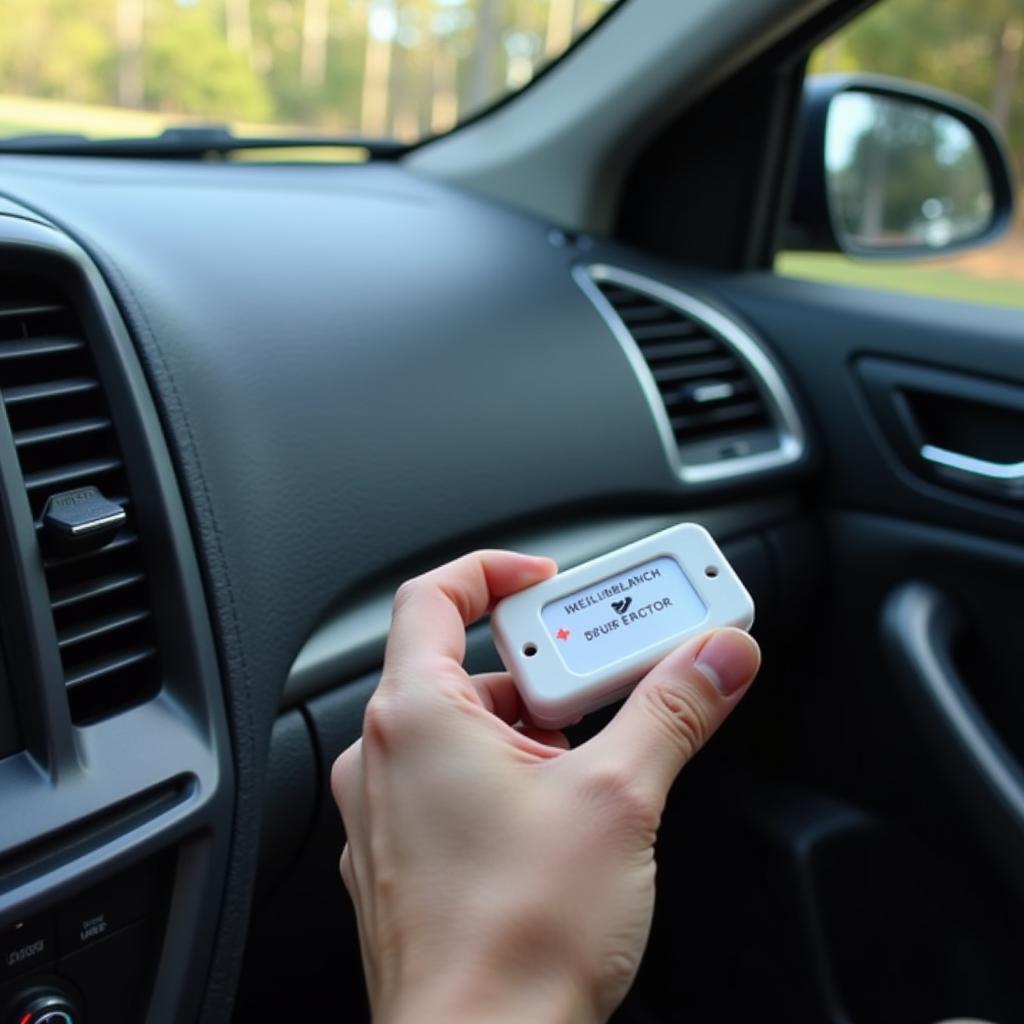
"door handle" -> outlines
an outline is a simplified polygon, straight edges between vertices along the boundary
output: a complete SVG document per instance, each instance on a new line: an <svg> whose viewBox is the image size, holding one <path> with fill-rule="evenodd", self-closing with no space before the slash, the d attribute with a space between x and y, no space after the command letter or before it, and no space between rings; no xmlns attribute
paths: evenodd
<svg viewBox="0 0 1024 1024"><path fill-rule="evenodd" d="M995 731L960 676L953 657L953 645L962 628L962 620L949 598L934 585L916 581L905 583L890 595L883 607L881 624L884 650L896 677L940 769L946 771L949 787L964 817L970 820L994 861L1001 864L1012 884L1024 895L1024 768Z"/></svg>
<svg viewBox="0 0 1024 1024"><path fill-rule="evenodd" d="M971 456L931 444L924 444L920 450L921 458L949 473L964 477L973 482L977 486L986 486L1014 498L1024 498L1024 461L1008 463L992 461Z"/></svg>
<svg viewBox="0 0 1024 1024"><path fill-rule="evenodd" d="M1018 383L977 377L973 374L866 356L858 359L855 367L875 416L893 449L916 476L1004 501L1024 502L1024 388Z"/></svg>

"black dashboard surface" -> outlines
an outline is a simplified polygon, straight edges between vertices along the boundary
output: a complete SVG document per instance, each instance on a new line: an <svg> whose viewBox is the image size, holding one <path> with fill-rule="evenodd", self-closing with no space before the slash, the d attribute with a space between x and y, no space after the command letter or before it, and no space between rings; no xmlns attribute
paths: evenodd
<svg viewBox="0 0 1024 1024"><path fill-rule="evenodd" d="M101 269L135 340L156 398L192 518L216 626L238 774L230 888L212 991L230 992L254 861L266 748L290 664L326 611L395 570L414 572L472 541L485 543L508 525L585 517L643 496L648 503L680 494L642 392L616 339L569 274L580 253L550 243L547 224L382 164L345 168L166 164L6 157L0 165L5 195L76 239Z"/></svg>
<svg viewBox="0 0 1024 1024"><path fill-rule="evenodd" d="M385 164L347 167L206 164L0 157L0 231L24 215L44 220L77 242L103 275L144 364L191 520L216 634L236 771L234 820L222 822L232 855L202 1020L226 1020L245 946L263 815L283 831L266 765L275 718L298 737L290 755L277 747L278 805L322 818L294 841L322 860L335 898L339 824L333 805L313 794L337 747L358 734L362 705L375 682L391 587L398 580L474 545L539 542L548 533L615 547L608 525L640 534L660 516L692 516L746 546L770 599L758 602L761 629L776 642L775 670L781 678L801 655L790 639L833 603L805 601L830 569L822 538L787 519L828 504L1019 539L1018 510L936 485L900 461L872 417L853 369L861 357L887 351L915 366L933 364L999 379L1019 376L1019 315L902 296L876 295L760 274L724 275L676 266L600 240L580 242L531 217ZM686 485L673 472L644 390L609 325L572 277L574 265L603 261L727 304L767 337L811 435L798 463L742 483ZM791 690L778 715L802 723L836 722L834 686ZM904 542L882 566L882 583L947 559L938 542L909 560ZM876 620L850 599L837 605L861 658L862 625ZM317 638L344 636L352 658L316 657ZM315 902L294 901L297 936ZM271 914L268 932L276 959L282 934ZM857 694L863 681L856 657L848 670ZM309 777L308 791L295 801L292 780ZM853 763L860 766L863 732L856 729Z"/></svg>
<svg viewBox="0 0 1024 1024"><path fill-rule="evenodd" d="M587 515L589 502L676 490L646 404L615 339L568 274L571 258L548 243L544 224L410 176L390 166L337 169L206 166L166 169L158 165L8 159L1 168L6 193L63 228L87 250L105 275L141 350L179 466L218 604L220 633L235 686L243 686L257 734L268 728L288 665L321 614L385 567L422 564L423 555L456 540L570 505Z"/></svg>

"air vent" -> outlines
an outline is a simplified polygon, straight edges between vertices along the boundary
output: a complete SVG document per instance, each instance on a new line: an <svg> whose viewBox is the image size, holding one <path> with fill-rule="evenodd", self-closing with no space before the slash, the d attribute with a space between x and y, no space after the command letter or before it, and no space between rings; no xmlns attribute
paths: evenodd
<svg viewBox="0 0 1024 1024"><path fill-rule="evenodd" d="M775 368L759 344L734 321L699 300L626 271L598 266L576 274L582 286L597 302L640 374L664 433L670 459L684 480L695 481L735 476L795 461L803 453L802 430L794 406Z"/></svg>
<svg viewBox="0 0 1024 1024"><path fill-rule="evenodd" d="M76 316L61 294L32 279L7 278L0 285L0 391L14 440L40 544L72 717L79 724L106 716L152 696L159 686L159 669L151 607L138 535L134 531L130 492L118 442L89 347ZM49 544L42 531L41 515L50 495L93 485L128 512L127 524L100 550L67 554Z"/></svg>

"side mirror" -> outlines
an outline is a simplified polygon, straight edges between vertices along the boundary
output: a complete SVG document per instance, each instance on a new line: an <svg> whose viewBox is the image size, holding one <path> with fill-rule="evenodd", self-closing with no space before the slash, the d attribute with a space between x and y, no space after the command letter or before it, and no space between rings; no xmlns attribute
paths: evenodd
<svg viewBox="0 0 1024 1024"><path fill-rule="evenodd" d="M785 240L788 248L822 251L841 251L863 258L908 258L946 253L987 243L1004 231L1013 220L1014 187L1009 162L997 131L984 112L956 96L900 80L871 76L830 75L809 77L805 82L802 133L795 192Z"/></svg>

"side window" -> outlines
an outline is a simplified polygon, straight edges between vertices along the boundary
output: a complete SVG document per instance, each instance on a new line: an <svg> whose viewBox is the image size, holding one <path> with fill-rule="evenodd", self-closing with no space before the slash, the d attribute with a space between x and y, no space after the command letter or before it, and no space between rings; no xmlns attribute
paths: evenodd
<svg viewBox="0 0 1024 1024"><path fill-rule="evenodd" d="M885 74L941 88L967 98L986 110L1007 138L1019 184L1024 166L1024 0L905 0L884 0L823 43L812 55L808 73L863 72ZM840 254L785 251L778 255L775 270L783 275L988 304L1024 307L1024 194L1017 208L1017 224L997 242L964 254L917 261L866 261Z"/></svg>

